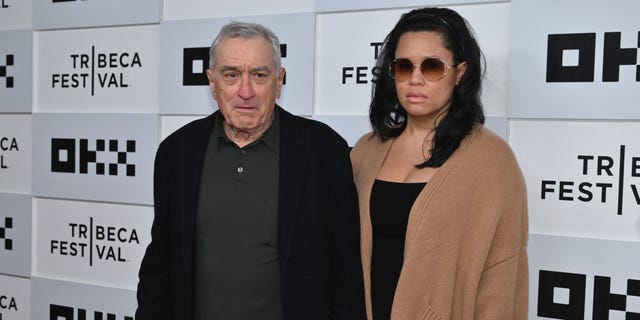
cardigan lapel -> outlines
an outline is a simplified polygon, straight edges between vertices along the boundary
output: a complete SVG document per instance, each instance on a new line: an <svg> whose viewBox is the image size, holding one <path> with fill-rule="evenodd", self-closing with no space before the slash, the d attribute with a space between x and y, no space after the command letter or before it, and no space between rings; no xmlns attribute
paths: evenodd
<svg viewBox="0 0 640 320"><path fill-rule="evenodd" d="M361 231L361 249L362 259L365 263L363 265L363 272L365 277L370 278L370 263L372 255L372 225L370 215L370 201L372 188L379 171L393 142L393 138L380 143L370 143L368 149L364 155L357 173L360 176L356 179L359 187L359 194L360 208L364 214L360 214ZM379 141L379 137L375 136L370 138Z"/></svg>
<svg viewBox="0 0 640 320"><path fill-rule="evenodd" d="M281 275L286 274L287 263L293 242L296 225L302 197L302 192L306 179L306 170L309 155L310 135L309 129L304 127L300 123L295 117L278 106L277 106L280 117L280 140L278 206L278 246Z"/></svg>
<svg viewBox="0 0 640 320"><path fill-rule="evenodd" d="M405 256L412 250L418 230L422 224L428 223L429 217L427 211L432 202L432 198L446 180L447 176L451 174L461 160L465 155L482 128L481 126L476 126L461 142L459 146L453 154L438 169L428 182L426 186L418 196L415 201L410 212L405 239Z"/></svg>
<svg viewBox="0 0 640 320"><path fill-rule="evenodd" d="M366 159L363 159L362 169L360 171L364 173L370 173L364 177L367 177L363 184L367 186L365 189L365 199L370 199L371 189L384 161L391 146L395 138L391 138L379 144L373 144L371 150L367 152ZM372 139L378 139L376 136ZM368 209L368 202L367 207Z"/></svg>
<svg viewBox="0 0 640 320"><path fill-rule="evenodd" d="M194 248L194 240L195 224L200 183L204 157L210 134L215 122L215 115L217 112L200 121L205 121L195 129L193 134L186 137L179 149L181 153L179 156L181 164L179 182L179 195L180 219L179 235L182 246L183 263L187 274L190 278L193 274Z"/></svg>

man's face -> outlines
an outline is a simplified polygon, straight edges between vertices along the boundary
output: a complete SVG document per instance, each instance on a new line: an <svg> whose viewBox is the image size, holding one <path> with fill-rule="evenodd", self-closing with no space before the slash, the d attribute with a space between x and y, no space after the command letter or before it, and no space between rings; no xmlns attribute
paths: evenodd
<svg viewBox="0 0 640 320"><path fill-rule="evenodd" d="M216 51L214 70L207 70L210 88L227 125L236 130L250 133L264 129L270 125L275 105L275 100L279 98L285 73L283 68L276 70L275 61L269 40L262 37L256 37L251 39L235 38L226 38L221 41Z"/></svg>

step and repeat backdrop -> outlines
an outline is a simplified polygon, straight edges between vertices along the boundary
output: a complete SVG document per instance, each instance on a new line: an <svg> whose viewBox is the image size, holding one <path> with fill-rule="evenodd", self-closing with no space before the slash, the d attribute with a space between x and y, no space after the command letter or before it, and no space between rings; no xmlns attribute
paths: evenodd
<svg viewBox="0 0 640 320"><path fill-rule="evenodd" d="M207 86L208 47L221 26L232 20L259 22L272 28L281 39L283 66L288 70L279 104L291 112L328 123L351 144L370 129L367 116L372 83L379 72L374 66L382 41L402 13L419 6L447 6L460 12L472 25L488 62L482 97L489 127L510 143L520 163L529 189L530 319L640 319L640 53L640 21L634 13L640 12L640 1L526 0L498 1L449 0L276 0L206 0L0 0L0 319L93 319L133 320L138 268L149 239L153 217L152 181L154 152L162 139L187 122L207 115L217 109Z"/></svg>

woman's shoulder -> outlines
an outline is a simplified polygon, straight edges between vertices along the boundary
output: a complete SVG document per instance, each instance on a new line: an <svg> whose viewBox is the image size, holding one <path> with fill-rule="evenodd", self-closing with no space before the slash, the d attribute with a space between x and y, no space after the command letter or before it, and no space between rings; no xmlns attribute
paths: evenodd
<svg viewBox="0 0 640 320"><path fill-rule="evenodd" d="M375 132L371 131L370 131L361 136L356 142L354 146L354 148L358 146L359 147L363 147L380 140L375 134Z"/></svg>
<svg viewBox="0 0 640 320"><path fill-rule="evenodd" d="M513 157L513 152L510 146L505 139L500 136L493 131L483 125L478 125L473 130L469 137L470 143L475 151L482 151L481 153L493 158L503 156Z"/></svg>
<svg viewBox="0 0 640 320"><path fill-rule="evenodd" d="M484 172L489 175L493 175L506 172L519 172L519 166L516 157L509 144L500 135L481 125L477 125L473 130L462 142L456 155L454 153L455 163L462 162L464 167L472 171Z"/></svg>
<svg viewBox="0 0 640 320"><path fill-rule="evenodd" d="M364 154L371 148L379 145L383 143L379 136L372 131L370 131L359 138L354 145L352 150L352 154Z"/></svg>
<svg viewBox="0 0 640 320"><path fill-rule="evenodd" d="M355 144L352 149L350 155L354 168L359 166L366 157L367 159L367 154L377 145L382 143L381 139L373 132L368 132L360 137Z"/></svg>
<svg viewBox="0 0 640 320"><path fill-rule="evenodd" d="M471 140L469 148L468 156L464 157L466 163L473 167L482 167L482 171L495 177L506 175L520 179L521 171L516 157L512 149L505 139L489 129L483 126L477 126L474 130L470 137Z"/></svg>

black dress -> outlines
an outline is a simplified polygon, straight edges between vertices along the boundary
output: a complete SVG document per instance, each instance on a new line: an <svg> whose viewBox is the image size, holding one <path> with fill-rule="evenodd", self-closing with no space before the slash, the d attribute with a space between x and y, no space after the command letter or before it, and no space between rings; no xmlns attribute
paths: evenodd
<svg viewBox="0 0 640 320"><path fill-rule="evenodd" d="M373 235L371 266L371 291L373 320L390 320L391 309L394 295L403 262L404 245L409 213L415 200L427 183L402 183L377 180L373 184L370 201L370 212Z"/></svg>

